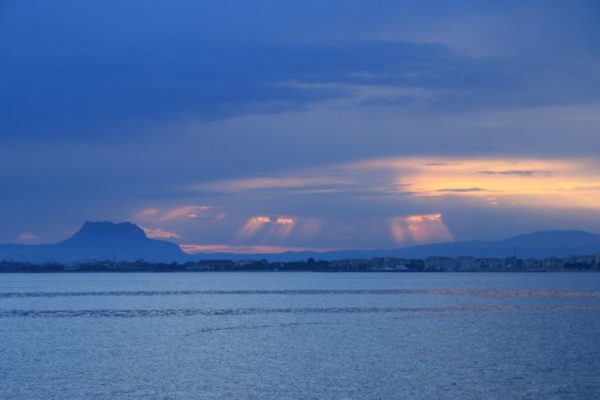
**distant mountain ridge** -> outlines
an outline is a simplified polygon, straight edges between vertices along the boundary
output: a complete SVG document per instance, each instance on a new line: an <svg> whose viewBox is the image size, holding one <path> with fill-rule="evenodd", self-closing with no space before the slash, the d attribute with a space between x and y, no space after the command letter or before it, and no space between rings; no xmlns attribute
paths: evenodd
<svg viewBox="0 0 600 400"><path fill-rule="evenodd" d="M0 260L22 261L35 263L54 262L68 262L99 260L135 261L141 259L151 262L181 262L205 259L222 259L239 260L266 259L270 261L297 261L312 258L324 260L370 258L377 257L412 258L424 258L434 256L446 256L450 257L469 256L484 258L497 258L510 257L515 255L519 258L567 257L575 255L600 254L600 235L581 231L543 231L520 235L497 241L470 241L421 245L407 248L372 250L354 250L323 252L291 252L271 254L204 253L191 255L182 251L178 245L171 242L148 238L143 230L136 225L128 222L119 223L105 222L86 222L72 237L55 244L33 245L14 244L0 245Z"/></svg>
<svg viewBox="0 0 600 400"><path fill-rule="evenodd" d="M196 257L208 259L256 259L263 258L273 261L286 261L303 260L310 258L326 260L371 258L377 257L412 258L423 258L435 256L444 257L453 257L468 256L484 258L502 258L515 256L523 258L567 257L577 255L591 255L600 254L600 235L582 231L564 230L566 231L543 231L520 235L497 241L468 241L419 245L406 248L370 250L349 250L325 252L289 252L277 254L238 254L228 253L195 255Z"/></svg>
<svg viewBox="0 0 600 400"><path fill-rule="evenodd" d="M177 244L166 241L152 239L148 238L143 230L136 225L128 222L119 223L105 222L91 222L87 221L73 236L57 244L39 245L0 245L0 259L8 259L17 261L40 262L70 262L86 260L105 260L134 261L140 259L155 262L161 262L184 261L189 256L181 250Z"/></svg>

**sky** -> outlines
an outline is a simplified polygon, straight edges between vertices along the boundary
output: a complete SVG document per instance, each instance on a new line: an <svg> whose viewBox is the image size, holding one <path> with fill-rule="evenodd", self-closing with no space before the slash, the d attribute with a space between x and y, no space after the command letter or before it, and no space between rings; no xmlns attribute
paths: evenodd
<svg viewBox="0 0 600 400"><path fill-rule="evenodd" d="M0 243L53 243L70 236L86 220L132 221L142 227L149 236L178 242L186 251L276 252L290 250L370 249L404 247L417 244L477 239L492 240L539 230L572 229L600 232L600 2L595 0L409 1L396 0L292 1L134 1L0 0Z"/></svg>

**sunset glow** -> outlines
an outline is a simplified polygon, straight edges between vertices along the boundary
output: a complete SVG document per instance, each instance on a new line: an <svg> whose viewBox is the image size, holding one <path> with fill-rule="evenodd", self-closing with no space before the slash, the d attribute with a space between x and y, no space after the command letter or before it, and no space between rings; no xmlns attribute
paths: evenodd
<svg viewBox="0 0 600 400"><path fill-rule="evenodd" d="M239 232L239 236L244 237L248 237L252 236L260 230L264 225L272 222L271 218L266 216L256 216L249 219Z"/></svg>
<svg viewBox="0 0 600 400"><path fill-rule="evenodd" d="M275 254L287 252L295 252L306 251L323 252L333 250L329 248L316 248L296 247L265 245L240 245L210 244L206 245L190 244L183 244L179 246L188 254L205 253L224 253L247 254L259 254L264 253Z"/></svg>
<svg viewBox="0 0 600 400"><path fill-rule="evenodd" d="M394 1L379 8L366 1L350 5L325 2L317 7L286 3L260 6L222 2L162 6L147 3L141 15L136 5L101 2L99 23L88 23L85 1L74 6L30 7L15 1L1 9L0 27L5 38L4 88L6 103L0 110L0 173L4 187L0 243L42 244L62 241L86 220L131 222L146 229L148 237L182 243L216 243L233 246L272 246L339 249L388 248L448 240L497 239L534 231L568 229L600 233L600 76L597 71L598 4L590 0L549 3L539 0L534 6L517 2L441 4Z"/></svg>
<svg viewBox="0 0 600 400"><path fill-rule="evenodd" d="M157 239L176 239L180 237L177 233L158 228L152 228L144 227L142 228L147 237Z"/></svg>
<svg viewBox="0 0 600 400"><path fill-rule="evenodd" d="M406 244L409 239L411 243L421 244L428 243L452 241L453 237L446 226L440 213L432 213L434 214L412 215L404 217L394 217L390 219L389 224L390 233L393 239L397 244L402 245Z"/></svg>
<svg viewBox="0 0 600 400"><path fill-rule="evenodd" d="M343 249L357 235L371 231L389 246L404 246L457 240L454 231L460 231L460 218L455 217L456 209L491 210L511 210L505 212L558 212L562 209L595 211L600 209L600 169L597 161L590 159L495 157L487 158L463 157L402 157L369 159L345 164L330 164L279 172L277 178L243 178L204 184L206 188L226 191L217 193L235 203L251 194L258 204L265 204L287 198L301 198L309 202L325 201L328 196L335 196L337 204L345 206L347 202L361 202L360 212L372 215L370 220L356 220L352 210L343 215L348 221L341 224L333 218L316 217L311 211L302 216L287 214L240 216L225 204L207 204L166 207L149 207L137 212L134 218L154 228L146 230L149 237L182 240L194 239L177 233L201 225L206 232L225 231L224 237L235 239L241 251L257 242L262 246L317 247L324 242ZM307 176L323 176L328 178L307 178ZM363 208L369 202L373 202L369 208ZM449 216L450 224L443 218Z"/></svg>
<svg viewBox="0 0 600 400"><path fill-rule="evenodd" d="M522 205L542 204L555 207L573 207L600 208L600 170L597 162L581 160L550 159L546 160L526 159L506 161L494 159L477 159L445 158L441 159L405 158L394 158L367 161L358 163L350 167L359 170L386 171L395 175L395 181L402 192L409 191L412 195L428 197L467 196L493 200L489 203L501 204L504 199L509 205L517 201Z"/></svg>
<svg viewBox="0 0 600 400"><path fill-rule="evenodd" d="M372 400L421 399L600 399L600 47L600 0L251 0L0 0L0 400L241 399L349 399Z"/></svg>

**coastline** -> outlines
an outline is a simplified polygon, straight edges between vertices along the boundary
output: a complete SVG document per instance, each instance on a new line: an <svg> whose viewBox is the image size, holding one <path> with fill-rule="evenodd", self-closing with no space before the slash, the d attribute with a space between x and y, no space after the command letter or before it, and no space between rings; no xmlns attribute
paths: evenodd
<svg viewBox="0 0 600 400"><path fill-rule="evenodd" d="M495 258L453 257L430 257L423 259L380 258L362 259L352 259L328 261L309 259L305 261L283 262L270 262L266 260L248 260L244 261L222 260L211 260L191 261L184 263L171 263L149 262L143 260L131 261L116 261L100 260L82 261L70 263L32 263L16 261L0 261L0 273L71 273L104 272L120 273L127 272L154 272L158 273L181 272L345 272L377 272L381 273L434 272L592 272L600 271L600 255L592 256L574 256L562 259L551 257L543 259Z"/></svg>

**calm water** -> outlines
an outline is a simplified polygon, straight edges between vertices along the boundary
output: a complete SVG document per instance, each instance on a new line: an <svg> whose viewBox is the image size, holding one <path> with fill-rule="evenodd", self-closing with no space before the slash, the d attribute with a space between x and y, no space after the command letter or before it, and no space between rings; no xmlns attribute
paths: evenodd
<svg viewBox="0 0 600 400"><path fill-rule="evenodd" d="M588 273L527 274L511 273L434 274L256 273L194 273L186 274L0 274L0 399L469 399L600 399L600 274Z"/></svg>

